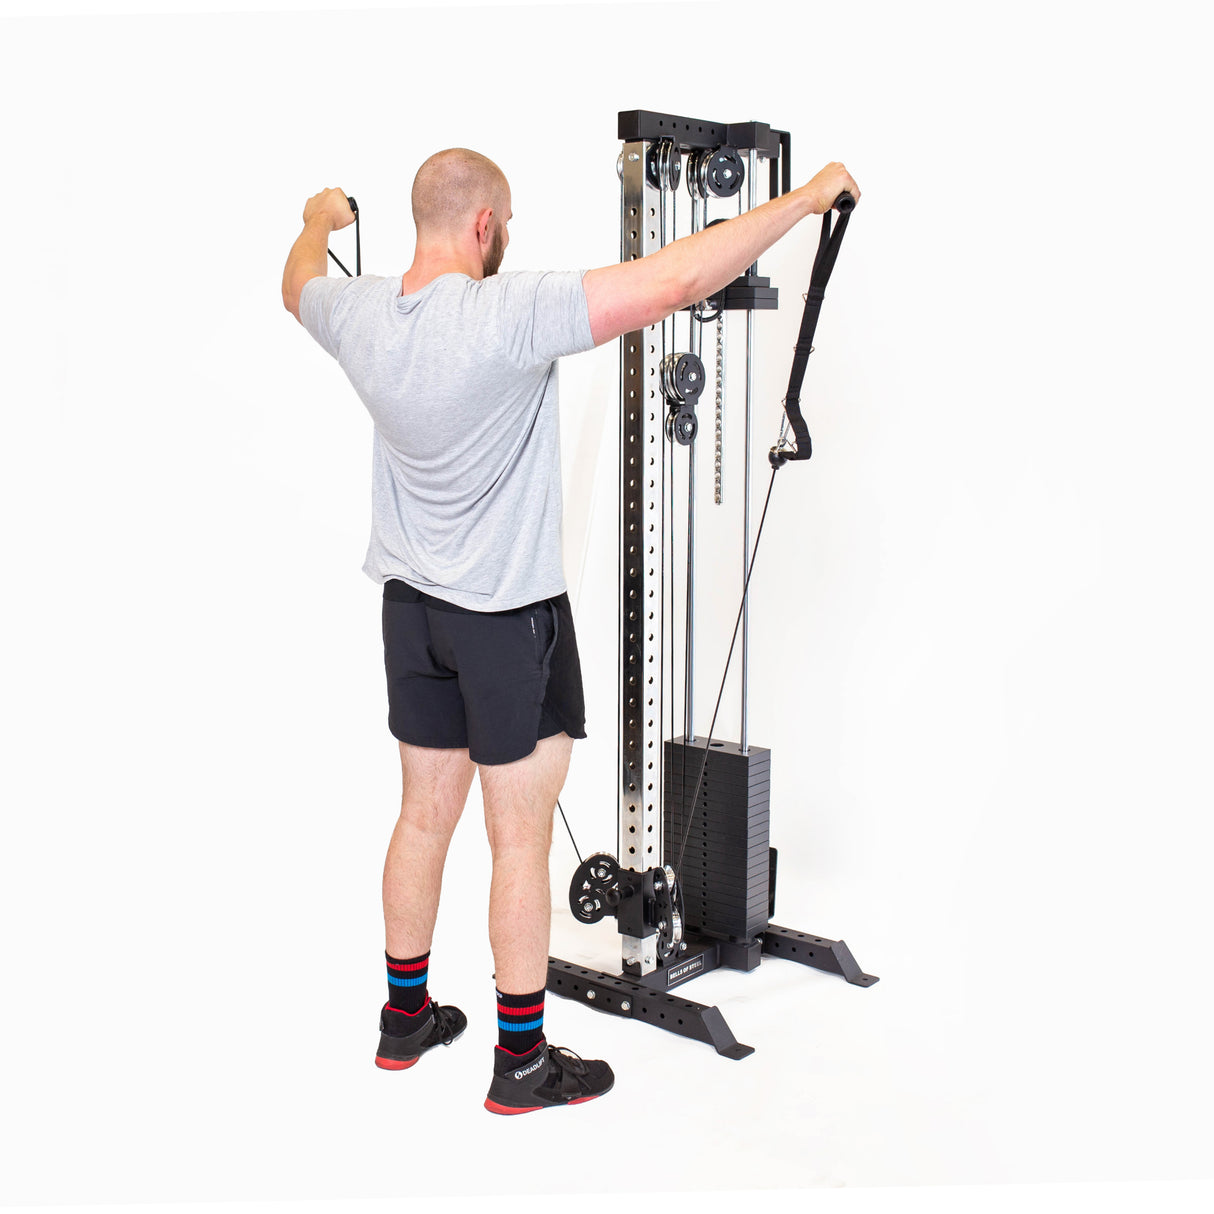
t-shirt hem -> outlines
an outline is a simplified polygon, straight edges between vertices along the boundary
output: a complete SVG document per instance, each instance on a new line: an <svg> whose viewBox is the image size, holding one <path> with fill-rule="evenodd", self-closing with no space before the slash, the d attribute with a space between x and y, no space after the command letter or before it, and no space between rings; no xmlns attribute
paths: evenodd
<svg viewBox="0 0 1214 1214"><path fill-rule="evenodd" d="M453 588L424 583L401 572L380 572L363 569L369 578L381 586L389 580L398 580L431 597L474 612L487 613L509 611L557 597L567 591L567 585L563 578L557 582L530 586L516 593L486 597L481 594L469 594Z"/></svg>

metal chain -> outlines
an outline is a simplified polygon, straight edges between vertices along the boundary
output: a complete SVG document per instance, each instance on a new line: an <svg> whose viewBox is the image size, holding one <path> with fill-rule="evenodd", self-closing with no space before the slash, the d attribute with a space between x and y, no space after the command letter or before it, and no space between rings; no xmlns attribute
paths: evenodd
<svg viewBox="0 0 1214 1214"><path fill-rule="evenodd" d="M715 437L714 460L714 504L720 505L722 501L723 422L724 347L723 312L718 314L716 321L716 374L715 397Z"/></svg>

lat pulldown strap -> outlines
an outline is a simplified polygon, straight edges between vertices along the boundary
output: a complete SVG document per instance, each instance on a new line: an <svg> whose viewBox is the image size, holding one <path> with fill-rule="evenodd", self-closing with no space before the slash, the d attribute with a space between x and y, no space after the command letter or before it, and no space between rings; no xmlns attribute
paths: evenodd
<svg viewBox="0 0 1214 1214"><path fill-rule="evenodd" d="M794 451L782 444L772 448L768 458L775 469L788 460L808 460L812 453L812 442L800 408L800 393L827 284L833 270L854 202L850 193L844 192L835 200L834 207L840 214L832 234L831 210L823 215L821 234L794 354L788 388L783 405L794 435L796 447Z"/></svg>
<svg viewBox="0 0 1214 1214"><path fill-rule="evenodd" d="M356 265L356 275L351 275L349 271L332 250L328 250L328 255L348 277L361 276L361 247L359 214L357 204L353 196L348 196L349 206L355 217Z"/></svg>

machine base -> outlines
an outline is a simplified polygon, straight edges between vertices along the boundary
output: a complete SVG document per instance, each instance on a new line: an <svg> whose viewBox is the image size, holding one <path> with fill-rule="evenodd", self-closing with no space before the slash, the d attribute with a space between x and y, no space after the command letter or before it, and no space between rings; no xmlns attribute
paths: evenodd
<svg viewBox="0 0 1214 1214"><path fill-rule="evenodd" d="M871 986L880 979L862 972L846 944L771 924L751 942L718 941L689 934L686 948L678 958L639 979L590 969L549 956L547 991L577 1001L601 1012L644 1021L667 1031L712 1045L718 1054L738 1061L754 1052L754 1047L738 1043L718 1007L703 1005L668 993L675 987L713 969L728 968L749 971L758 967L761 955L777 956L840 976L854 985Z"/></svg>

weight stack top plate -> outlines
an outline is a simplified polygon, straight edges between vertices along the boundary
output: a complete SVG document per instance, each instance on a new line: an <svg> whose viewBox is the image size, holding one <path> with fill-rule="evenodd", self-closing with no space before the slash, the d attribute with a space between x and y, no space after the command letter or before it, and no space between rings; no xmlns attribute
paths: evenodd
<svg viewBox="0 0 1214 1214"><path fill-rule="evenodd" d="M751 940L767 927L769 907L769 802L770 750L752 745L744 756L738 744L701 738L689 743L684 738L665 741L663 851L665 862L676 867L684 902L684 918L687 929L705 936L743 942ZM699 781L700 788L681 865L678 860L689 818L689 803ZM702 782L698 780L706 751L708 755Z"/></svg>

